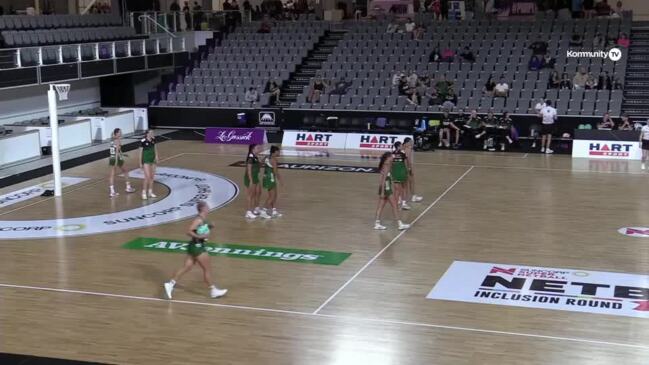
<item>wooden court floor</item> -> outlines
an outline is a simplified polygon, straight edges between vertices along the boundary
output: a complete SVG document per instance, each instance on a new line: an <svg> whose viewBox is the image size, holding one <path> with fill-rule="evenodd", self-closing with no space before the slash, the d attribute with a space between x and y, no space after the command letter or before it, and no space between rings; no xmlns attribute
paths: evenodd
<svg viewBox="0 0 649 365"><path fill-rule="evenodd" d="M54 239L0 240L0 352L117 364L649 364L649 319L563 311L425 299L426 295L455 260L643 274L649 273L649 239L629 238L616 232L620 227L649 225L649 175L641 173L637 162L574 162L567 156L446 151L416 154L417 191L425 199L404 216L405 221L415 223L411 229L399 234L386 211L387 232L372 230L378 180L377 174L281 170L284 180L278 204L285 216L269 221L244 221L245 199L242 193L232 203L209 214L215 225L214 241L252 245L309 249L352 253L350 257L339 266L211 257L216 283L231 290L224 298L210 300L196 269L180 282L173 301L163 300L161 285L182 262L183 255L122 249L123 244L139 236L183 240L187 221L101 235ZM91 179L65 189L62 199L36 198L0 209L0 220L64 218L116 211L141 205L140 195L124 195L112 200L108 198L105 159L64 171L64 176L79 176ZM209 145L194 141L171 141L160 144L161 165L204 171L232 179L242 188L243 168L228 165L244 159L244 148ZM376 165L376 160L334 153L328 157L283 157L284 161L363 166ZM2 194L51 179L45 177L0 190ZM168 193L162 185L158 192Z"/></svg>

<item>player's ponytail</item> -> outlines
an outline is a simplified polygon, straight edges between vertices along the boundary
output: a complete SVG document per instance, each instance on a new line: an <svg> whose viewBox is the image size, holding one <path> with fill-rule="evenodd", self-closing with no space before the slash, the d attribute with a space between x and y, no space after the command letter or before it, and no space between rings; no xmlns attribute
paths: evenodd
<svg viewBox="0 0 649 365"><path fill-rule="evenodd" d="M390 157L391 153L389 152L385 152L381 157L380 160L379 165L378 167L380 172L382 170L386 160Z"/></svg>
<svg viewBox="0 0 649 365"><path fill-rule="evenodd" d="M271 146L269 154L271 156L276 152L277 152L281 149L277 146L273 146L275 145Z"/></svg>
<svg viewBox="0 0 649 365"><path fill-rule="evenodd" d="M121 129L119 128L115 128L112 134L112 138L115 139L117 134L121 132Z"/></svg>

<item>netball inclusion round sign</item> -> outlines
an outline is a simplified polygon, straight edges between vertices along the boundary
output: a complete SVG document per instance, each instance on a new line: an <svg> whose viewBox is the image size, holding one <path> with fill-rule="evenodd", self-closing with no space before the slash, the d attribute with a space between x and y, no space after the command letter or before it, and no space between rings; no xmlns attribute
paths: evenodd
<svg viewBox="0 0 649 365"><path fill-rule="evenodd" d="M198 171L179 168L163 167L158 167L156 174L156 181L167 186L170 191L168 196L152 203L133 209L99 215L61 219L41 220L23 220L19 221L5 220L0 220L0 240L9 239L34 239L90 235L122 231L154 226L193 217L197 214L195 206L196 202L200 200L206 201L212 210L217 209L231 202L238 194L238 188L236 184L226 178ZM143 172L139 169L132 172L131 176L135 178L143 178Z"/></svg>

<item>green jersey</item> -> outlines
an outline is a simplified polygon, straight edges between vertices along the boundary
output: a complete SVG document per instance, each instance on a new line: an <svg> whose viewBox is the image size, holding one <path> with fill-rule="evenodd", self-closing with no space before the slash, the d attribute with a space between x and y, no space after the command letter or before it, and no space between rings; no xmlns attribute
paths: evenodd
<svg viewBox="0 0 649 365"><path fill-rule="evenodd" d="M154 164L156 160L155 143L154 139L149 140L145 138L141 140L142 156L142 163L147 164Z"/></svg>
<svg viewBox="0 0 649 365"><path fill-rule="evenodd" d="M260 162L258 158L254 153L250 153L247 157L246 164L246 171L244 175L244 186L249 187L251 183L257 185L259 182ZM247 170L249 164L251 168L252 181L251 182Z"/></svg>
<svg viewBox="0 0 649 365"><path fill-rule="evenodd" d="M383 184L380 188L379 195L381 195L386 198L387 198L392 195L393 191L392 182L392 177L390 172L388 172L388 173Z"/></svg>
<svg viewBox="0 0 649 365"><path fill-rule="evenodd" d="M393 153L393 162L391 172L392 177L396 183L402 183L407 181L408 174L408 170L406 162L406 154L402 151L397 151Z"/></svg>
<svg viewBox="0 0 649 365"><path fill-rule="evenodd" d="M120 167L123 166L124 162L123 156L119 150L118 152L118 145L114 142L116 141L111 141L111 143L109 149L109 153L110 155L109 160L109 164L110 166L114 166L116 165Z"/></svg>
<svg viewBox="0 0 649 365"><path fill-rule="evenodd" d="M265 159L264 168L263 187L267 190L272 190L276 188L277 183L275 174L272 162L270 157Z"/></svg>

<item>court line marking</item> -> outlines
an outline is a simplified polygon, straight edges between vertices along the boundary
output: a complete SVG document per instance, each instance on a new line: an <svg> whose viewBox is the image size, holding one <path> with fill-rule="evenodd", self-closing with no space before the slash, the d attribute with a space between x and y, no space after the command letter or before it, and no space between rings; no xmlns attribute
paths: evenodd
<svg viewBox="0 0 649 365"><path fill-rule="evenodd" d="M340 287L313 312L314 315L317 314L328 304L368 267L378 259L381 254L382 254L400 239L408 230L403 230L363 266L350 278ZM475 168L472 166L458 178L425 209L411 222L411 227L441 200L445 196L466 176Z"/></svg>
<svg viewBox="0 0 649 365"><path fill-rule="evenodd" d="M99 178L91 182L69 189L64 189L62 192L62 196L87 187L93 186L108 179L108 177L102 177L104 178ZM53 197L48 197L44 199L39 200L29 204L24 205L9 211L0 213L0 217L1 216L21 210L41 203L55 199L57 197L51 196ZM184 154L181 153L159 160L159 162L162 162L176 158ZM49 174L45 176L50 176Z"/></svg>
<svg viewBox="0 0 649 365"><path fill-rule="evenodd" d="M649 346L599 340L595 340L580 338L534 334L530 333L490 330L468 327L441 325L417 322L383 319L356 317L328 314L317 314L306 312L247 306L182 300L170 300L159 298L106 293L67 289L21 285L17 285L0 283L0 288L34 290L68 294L73 294L141 301L174 303L250 311L291 315L307 317L375 323L440 329L479 333L544 339L556 341L568 341L572 342L649 350Z"/></svg>

